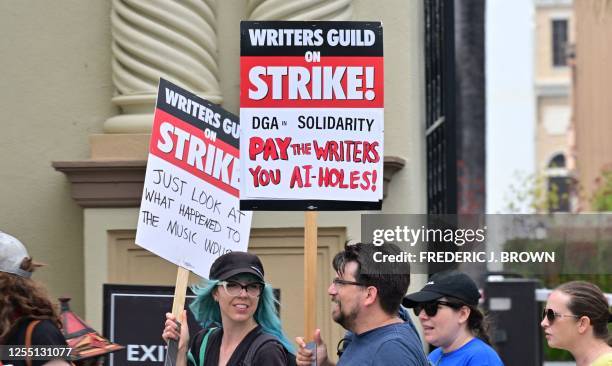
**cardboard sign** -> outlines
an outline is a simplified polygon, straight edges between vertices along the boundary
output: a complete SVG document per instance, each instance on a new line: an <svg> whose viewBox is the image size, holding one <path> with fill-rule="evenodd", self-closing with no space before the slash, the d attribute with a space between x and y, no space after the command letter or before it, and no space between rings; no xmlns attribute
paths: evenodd
<svg viewBox="0 0 612 366"><path fill-rule="evenodd" d="M316 209L380 209L383 189L383 149L384 115L382 26L380 22L262 22L242 21L241 26L241 86L240 115L242 123L241 136L241 175L240 204L243 209L297 210Z"/></svg>
<svg viewBox="0 0 612 366"><path fill-rule="evenodd" d="M239 123L237 117L217 106L165 80L160 79L158 95L136 237L137 244L169 261L207 278L212 262L221 255L231 251L247 251L252 213L241 211L239 207Z"/></svg>

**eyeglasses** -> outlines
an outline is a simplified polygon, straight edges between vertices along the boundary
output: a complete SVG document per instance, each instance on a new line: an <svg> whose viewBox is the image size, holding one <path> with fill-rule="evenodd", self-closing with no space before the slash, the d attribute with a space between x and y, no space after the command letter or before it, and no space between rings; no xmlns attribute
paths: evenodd
<svg viewBox="0 0 612 366"><path fill-rule="evenodd" d="M543 311L542 315L542 319L546 318L551 325L555 321L556 317L571 317L579 319L580 317L581 316L573 315L568 315L560 314L553 311L555 310L548 308L547 310L546 307Z"/></svg>
<svg viewBox="0 0 612 366"><path fill-rule="evenodd" d="M338 278L334 278L336 279L333 279L332 284L337 288L346 285L351 285L364 287L368 287L369 285L362 283L353 281L343 280Z"/></svg>
<svg viewBox="0 0 612 366"><path fill-rule="evenodd" d="M242 292L243 288L250 297L256 297L260 296L264 286L266 286L260 282L254 282L248 283L244 285L238 282L234 281L220 281L217 285L223 287L226 293L230 296L239 296Z"/></svg>
<svg viewBox="0 0 612 366"><path fill-rule="evenodd" d="M413 309L415 315L418 317L421 311L424 310L426 315L429 317L434 317L437 315L438 309L440 305L446 306L454 309L458 309L465 305L461 304L442 301L432 301L434 302L421 303L417 304Z"/></svg>

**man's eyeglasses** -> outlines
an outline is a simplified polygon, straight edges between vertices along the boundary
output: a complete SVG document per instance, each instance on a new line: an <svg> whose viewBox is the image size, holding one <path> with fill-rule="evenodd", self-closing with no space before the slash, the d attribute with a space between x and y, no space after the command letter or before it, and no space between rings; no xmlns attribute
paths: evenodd
<svg viewBox="0 0 612 366"><path fill-rule="evenodd" d="M414 314L418 317L420 313L423 309L428 317L434 317L437 315L438 309L440 305L446 306L454 309L458 309L465 305L461 304L444 301L432 301L434 302L421 303L417 305L413 308Z"/></svg>
<svg viewBox="0 0 612 366"><path fill-rule="evenodd" d="M332 280L333 285L337 288L346 285L351 285L364 287L368 287L369 285L363 283L352 281L344 280L337 278L336 278Z"/></svg>
<svg viewBox="0 0 612 366"><path fill-rule="evenodd" d="M548 308L543 309L542 318L546 318L551 325L552 325L556 318L557 317L572 317L578 319L580 318L580 316L574 315L568 315L560 314L553 311L555 310Z"/></svg>
<svg viewBox="0 0 612 366"><path fill-rule="evenodd" d="M238 282L234 281L220 281L217 286L222 286L227 294L231 296L239 296L242 292L243 288L250 297L256 297L260 296L263 289L265 285L260 282L254 282L248 283L244 285Z"/></svg>

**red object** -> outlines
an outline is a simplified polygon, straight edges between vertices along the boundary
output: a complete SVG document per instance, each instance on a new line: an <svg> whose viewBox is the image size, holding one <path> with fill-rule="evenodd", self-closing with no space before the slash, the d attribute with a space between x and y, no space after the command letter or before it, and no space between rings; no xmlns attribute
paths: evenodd
<svg viewBox="0 0 612 366"><path fill-rule="evenodd" d="M67 341L68 345L72 348L72 355L76 361L92 357L96 357L125 348L106 339L98 333L73 312L70 310L69 305L70 298L59 298L61 305L61 311L60 315L62 323L62 332Z"/></svg>

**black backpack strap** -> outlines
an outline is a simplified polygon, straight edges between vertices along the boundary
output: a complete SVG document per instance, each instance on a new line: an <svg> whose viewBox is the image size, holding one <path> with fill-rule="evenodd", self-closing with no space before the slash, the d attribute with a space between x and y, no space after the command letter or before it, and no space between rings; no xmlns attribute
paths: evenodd
<svg viewBox="0 0 612 366"><path fill-rule="evenodd" d="M274 336L267 333L261 331L258 336L254 339L249 348L243 361L242 366L253 366L254 358L257 351L265 344L269 342L276 342L282 345Z"/></svg>
<svg viewBox="0 0 612 366"><path fill-rule="evenodd" d="M203 366L204 357L207 346L209 339L212 335L220 330L220 327L216 326L216 324L212 324L207 327L200 330L194 337L190 342L190 345L187 354L187 364L190 365ZM196 359L196 355L191 352L198 343L200 345L196 347L198 354L197 352L198 359Z"/></svg>

